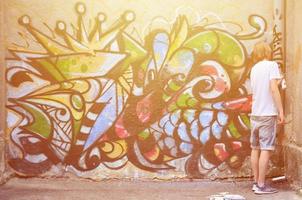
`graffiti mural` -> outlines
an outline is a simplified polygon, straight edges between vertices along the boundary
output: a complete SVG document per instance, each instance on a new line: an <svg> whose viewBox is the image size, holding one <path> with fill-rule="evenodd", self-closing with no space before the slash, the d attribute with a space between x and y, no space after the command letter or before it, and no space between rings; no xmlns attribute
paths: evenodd
<svg viewBox="0 0 302 200"><path fill-rule="evenodd" d="M271 46L272 46L273 54L273 60L277 62L279 65L280 69L284 74L285 69L284 62L284 39L282 33L283 35L285 13L283 12L285 12L282 8L284 7L283 2L279 0L276 0L274 3L274 15L273 38Z"/></svg>
<svg viewBox="0 0 302 200"><path fill-rule="evenodd" d="M171 170L175 168L171 161L186 159L185 171L188 176L201 177L222 164L226 164L228 168L239 169L250 152L249 141L249 116L251 101L248 87L246 83L251 65L244 41L257 39L263 35L267 28L265 18L254 14L247 19L254 32L242 34L233 33L209 23L202 25L192 25L185 15L178 15L169 30L154 28L147 34L142 42L125 30L135 19L135 12L125 11L115 23L104 28L108 16L104 12L95 17L93 26L90 30L84 20L86 8L84 4L78 3L75 10L78 17L76 25L69 26L63 21L58 21L55 28L51 29L52 34L48 35L36 28L34 20L26 15L20 17L18 22L45 51L34 51L27 47L13 47L8 49L13 57L7 59L7 67L6 76L8 88L8 121L14 122L14 127L9 131L10 141L8 163L18 173L24 175L36 175L45 173L54 165L70 166L79 171L97 170L100 165L112 170L122 169L130 163L140 169L152 172L163 170Z"/></svg>

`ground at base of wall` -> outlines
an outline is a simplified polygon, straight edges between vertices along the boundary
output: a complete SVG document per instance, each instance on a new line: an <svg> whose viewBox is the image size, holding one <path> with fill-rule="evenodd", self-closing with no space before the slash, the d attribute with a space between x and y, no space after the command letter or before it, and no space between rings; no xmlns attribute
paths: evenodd
<svg viewBox="0 0 302 200"><path fill-rule="evenodd" d="M286 145L285 146L285 159L286 161L285 166L286 172L286 176L290 181L292 186L297 189L300 188L301 190L302 186L302 164L301 166L302 160L302 147L300 147L294 144L288 144Z"/></svg>
<svg viewBox="0 0 302 200"><path fill-rule="evenodd" d="M251 190L252 181L219 181L197 180L162 181L152 181L118 180L94 181L82 179L59 178L53 179L55 178L29 178L23 179L15 177L10 180L4 185L0 186L0 195L1 199L19 200L36 199L81 199L108 199L112 200L123 199L142 199L146 200L165 199L181 200L188 199L209 199L211 195L216 195L221 193L225 193L241 195L247 199L260 200L268 199L289 200L287 199L295 200L302 199L302 197L296 194L296 192L290 189L289 185L285 182L274 183L274 186L279 189L279 193L274 194L267 196L259 196L254 194Z"/></svg>

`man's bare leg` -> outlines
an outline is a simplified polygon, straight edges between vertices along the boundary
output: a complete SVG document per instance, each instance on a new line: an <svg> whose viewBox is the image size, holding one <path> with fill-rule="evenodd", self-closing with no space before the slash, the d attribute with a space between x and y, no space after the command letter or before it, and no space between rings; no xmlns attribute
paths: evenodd
<svg viewBox="0 0 302 200"><path fill-rule="evenodd" d="M260 150L258 149L252 149L251 154L251 164L254 178L254 182L258 183L259 175L259 156Z"/></svg>
<svg viewBox="0 0 302 200"><path fill-rule="evenodd" d="M259 163L259 167L258 182L257 182L259 187L260 187L264 186L265 182L265 178L268 165L271 152L272 151L266 150L261 150L260 154Z"/></svg>

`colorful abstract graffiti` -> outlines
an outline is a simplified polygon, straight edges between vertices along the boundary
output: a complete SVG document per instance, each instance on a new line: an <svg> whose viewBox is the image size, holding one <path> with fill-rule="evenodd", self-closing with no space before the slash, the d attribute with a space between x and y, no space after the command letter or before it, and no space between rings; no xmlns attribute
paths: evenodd
<svg viewBox="0 0 302 200"><path fill-rule="evenodd" d="M7 59L7 72L9 121L14 121L15 125L9 133L11 142L8 157L8 164L18 173L24 175L36 175L45 173L54 165L61 164L72 167L80 171L88 171L96 169L101 165L113 170L124 168L129 162L138 168L152 172L160 170L169 170L175 168L170 161L186 158L185 168L187 176L202 177L223 163L230 168L239 169L250 152L249 141L249 114L251 101L246 83L251 64L243 41L256 39L262 36L266 30L266 22L261 16L251 15L248 20L255 31L247 34L233 33L208 23L202 26L192 26L185 15L179 15L169 31L161 29L153 29L145 37L144 42L140 42L124 30L135 20L135 12L127 11L112 25L104 30L107 16L100 12L95 19L94 27L88 31L84 21L86 9L85 4L77 3L76 10L78 17L77 24L72 26L74 32L68 31L66 22L58 21L51 37L34 26L31 18L27 15L20 17L19 22L46 51L41 52L33 51L27 48L10 48L9 52L14 56Z"/></svg>

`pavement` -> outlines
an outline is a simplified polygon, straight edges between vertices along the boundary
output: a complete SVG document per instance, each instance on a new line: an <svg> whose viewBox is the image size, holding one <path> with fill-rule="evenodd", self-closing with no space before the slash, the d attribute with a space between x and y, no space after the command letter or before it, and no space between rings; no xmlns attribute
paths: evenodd
<svg viewBox="0 0 302 200"><path fill-rule="evenodd" d="M252 181L242 180L222 180L215 181L205 180L164 180L145 180L115 179L96 181L87 179L71 178L23 178L13 177L5 184L0 187L0 200L7 200L67 200L141 200L192 200L199 199L197 200L209 199L220 193L238 194L249 200L300 200L302 197L292 190L286 182L275 183L273 186L279 189L279 193L267 195L256 195L251 190Z"/></svg>

